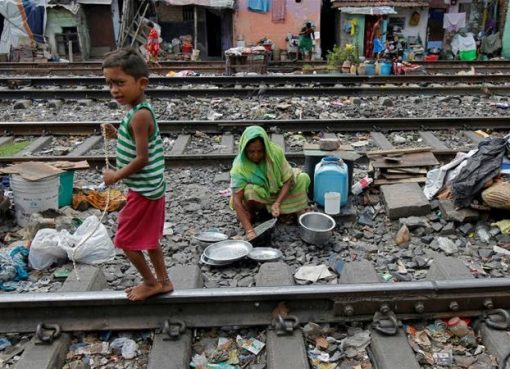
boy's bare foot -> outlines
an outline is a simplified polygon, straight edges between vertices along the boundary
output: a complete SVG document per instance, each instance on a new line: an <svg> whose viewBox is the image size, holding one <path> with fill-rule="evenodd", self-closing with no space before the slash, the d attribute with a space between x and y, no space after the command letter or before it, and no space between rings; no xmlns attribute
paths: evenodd
<svg viewBox="0 0 510 369"><path fill-rule="evenodd" d="M149 285L145 283L142 283L137 286L130 288L126 289L127 296L129 300L135 301L139 301L144 300L152 296L163 293L168 291L163 291L163 287L158 281L157 283Z"/></svg>
<svg viewBox="0 0 510 369"><path fill-rule="evenodd" d="M164 281L159 281L162 287L162 289L161 293L169 293L173 291L174 289L172 282L168 279Z"/></svg>

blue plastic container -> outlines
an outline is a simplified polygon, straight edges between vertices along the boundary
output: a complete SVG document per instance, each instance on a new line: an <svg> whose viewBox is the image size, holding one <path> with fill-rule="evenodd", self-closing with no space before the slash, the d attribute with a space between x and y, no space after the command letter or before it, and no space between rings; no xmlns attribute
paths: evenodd
<svg viewBox="0 0 510 369"><path fill-rule="evenodd" d="M65 171L60 174L59 182L59 186L58 203L59 208L66 206L70 206L72 202L73 191L74 175L74 170Z"/></svg>
<svg viewBox="0 0 510 369"><path fill-rule="evenodd" d="M380 75L386 76L391 75L392 65L391 63L382 63L380 66Z"/></svg>
<svg viewBox="0 0 510 369"><path fill-rule="evenodd" d="M340 206L343 206L347 203L349 190L348 189L348 167L342 160L336 157L329 156L324 158L316 165L314 175L314 201L321 206L325 206L325 193L330 192L336 192L340 193Z"/></svg>
<svg viewBox="0 0 510 369"><path fill-rule="evenodd" d="M373 64L366 64L365 67L365 74L371 76L375 75L375 65Z"/></svg>

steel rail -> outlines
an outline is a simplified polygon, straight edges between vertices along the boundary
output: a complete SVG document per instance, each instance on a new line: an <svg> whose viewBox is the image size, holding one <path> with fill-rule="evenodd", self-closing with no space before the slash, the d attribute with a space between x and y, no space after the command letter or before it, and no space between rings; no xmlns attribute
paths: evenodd
<svg viewBox="0 0 510 369"><path fill-rule="evenodd" d="M132 329L150 329L161 328L166 320L184 322L188 328L227 326L270 325L274 319L273 312L279 303L284 302L290 314L302 322L338 322L369 319L385 305L402 319L441 317L448 317L454 315L477 316L485 312L488 299L496 309L510 309L510 278L439 281L420 281L401 283L376 283L370 284L235 288L224 288L180 290L140 302L128 301L124 292L116 291L51 293L0 294L0 332L32 332L40 324L58 324L63 331L117 330ZM459 308L452 310L453 304Z"/></svg>
<svg viewBox="0 0 510 369"><path fill-rule="evenodd" d="M207 76L185 77L164 77L158 76L149 78L151 85L160 85L167 86L191 84L202 84L222 86L229 86L242 85L240 86L267 84L272 85L295 84L318 84L325 85L348 84L371 84L440 83L510 83L510 74L447 75L411 75L389 76L358 76L345 74L343 75L269 75L247 76ZM0 86L6 86L13 89L22 86L38 87L51 85L92 86L105 85L105 78L96 76L86 76L81 77L0 77Z"/></svg>
<svg viewBox="0 0 510 369"><path fill-rule="evenodd" d="M256 88L185 88L165 88L147 89L147 95L153 98L204 97L233 97L286 96L329 96L333 95L344 96L376 96L415 95L502 95L506 96L510 94L510 86L458 86L424 87L405 87L385 86L383 87L320 87L312 88L308 87ZM23 89L19 90L0 90L0 99L18 99L22 98L31 99L107 99L111 98L110 92L105 89L98 90L88 89L58 89L54 90L48 89Z"/></svg>
<svg viewBox="0 0 510 369"><path fill-rule="evenodd" d="M39 68L44 69L49 67L56 68L63 68L70 69L78 67L78 68L101 67L102 60L88 61L65 63L52 62L48 63L32 62L0 62L0 68L25 69L30 69ZM428 67L457 67L470 68L471 66L484 67L490 66L501 67L510 66L510 61L500 60L478 61L457 61L453 60L449 61L439 60L434 62L422 61L413 61L410 63ZM224 66L226 62L221 60L213 61L181 61L176 60L172 61L160 61L159 64L164 67L183 66L189 68L195 66ZM315 66L327 65L325 61L295 61L290 60L286 61L270 61L268 66L297 66L301 67L305 64Z"/></svg>
<svg viewBox="0 0 510 369"><path fill-rule="evenodd" d="M211 152L212 153L195 154L165 155L165 162L168 167L212 166L221 164L230 166L236 154L226 154ZM25 156L21 157L11 156L6 156L0 157L0 164L8 164L16 162L39 161L49 162L62 161L67 161L76 162L86 160L92 168L100 168L104 166L105 160L104 156L100 155L72 156L46 156ZM302 151L299 152L288 152L285 154L288 159L294 162L301 163L304 161L304 155ZM451 156L455 155L457 151L433 152L438 155L446 155ZM110 162L115 163L116 157L114 156L109 156Z"/></svg>
<svg viewBox="0 0 510 369"><path fill-rule="evenodd" d="M218 120L214 121L206 120L159 120L158 124L161 134L192 134L198 130L209 134L238 133L248 126L253 125L260 125L268 130L277 127L280 131L293 132L312 132L319 131L344 132L377 131L393 131L459 129L467 130L486 129L508 129L510 125L510 116L499 116L495 117L451 117L429 118L351 118L343 120L327 120L315 119L293 120ZM77 122L51 121L13 122L0 122L0 133L4 135L81 135L100 134L100 124L107 123L118 125L119 121L83 121Z"/></svg>

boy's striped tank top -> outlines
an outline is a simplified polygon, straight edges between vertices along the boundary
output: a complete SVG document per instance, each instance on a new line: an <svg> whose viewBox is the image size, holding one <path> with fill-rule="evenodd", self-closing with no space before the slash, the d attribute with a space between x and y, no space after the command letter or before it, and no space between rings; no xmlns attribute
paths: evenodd
<svg viewBox="0 0 510 369"><path fill-rule="evenodd" d="M128 112L119 126L116 151L116 164L118 169L121 169L127 165L136 158L136 143L129 130L129 127L132 116L139 110L144 108L150 110L154 124L154 133L148 138L149 152L149 158L148 163L142 170L123 179L123 182L132 190L142 195L147 198L155 200L160 198L164 195L166 187L164 176L165 163L163 146L156 118L152 107L148 102L143 101Z"/></svg>

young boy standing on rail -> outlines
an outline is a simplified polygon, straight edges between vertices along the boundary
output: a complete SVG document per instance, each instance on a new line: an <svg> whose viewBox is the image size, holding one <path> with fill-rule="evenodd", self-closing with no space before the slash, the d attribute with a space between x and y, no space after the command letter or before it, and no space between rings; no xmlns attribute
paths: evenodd
<svg viewBox="0 0 510 369"><path fill-rule="evenodd" d="M160 245L163 230L165 214L165 192L166 186L164 176L165 163L163 146L153 108L145 99L144 91L148 84L149 71L144 61L134 50L129 48L114 51L106 54L102 67L106 82L114 99L123 105L129 105L130 109L120 124L118 131L110 123L103 126L107 138L117 138L116 170L106 169L103 177L106 185L111 185L122 179L129 189L127 203L120 213L118 219L118 226L114 242L117 247L122 249L130 261L142 275L143 281L140 285L126 289L127 297L131 300L143 300L151 296L172 291L173 286L168 276L163 252ZM143 253L144 249L148 254L156 274L154 276Z"/></svg>

